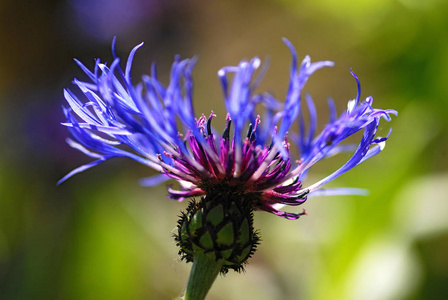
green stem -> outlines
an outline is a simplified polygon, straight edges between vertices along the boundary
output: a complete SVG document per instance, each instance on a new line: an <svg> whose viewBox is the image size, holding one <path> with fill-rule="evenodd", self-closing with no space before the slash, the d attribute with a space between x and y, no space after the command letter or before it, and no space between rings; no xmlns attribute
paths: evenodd
<svg viewBox="0 0 448 300"><path fill-rule="evenodd" d="M186 291L183 300L204 300L208 292L215 280L221 269L222 265L222 260L215 261L215 254L208 254L200 253L198 254L194 254L194 259L186 289Z"/></svg>

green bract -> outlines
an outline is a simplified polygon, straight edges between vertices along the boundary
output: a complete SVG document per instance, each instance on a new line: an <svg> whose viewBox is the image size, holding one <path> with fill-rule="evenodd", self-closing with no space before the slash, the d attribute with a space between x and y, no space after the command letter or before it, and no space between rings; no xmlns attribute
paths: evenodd
<svg viewBox="0 0 448 300"><path fill-rule="evenodd" d="M254 231L253 224L253 212L250 202L239 199L219 199L207 196L201 198L200 202L191 201L185 213L182 213L180 220L178 222L178 233L175 237L177 244L180 248L179 255L188 262L192 262L195 254L205 254L210 256L217 261L222 259L222 264L221 273L227 273L228 269L232 269L236 271L241 271L246 260L255 252L259 239L258 234Z"/></svg>

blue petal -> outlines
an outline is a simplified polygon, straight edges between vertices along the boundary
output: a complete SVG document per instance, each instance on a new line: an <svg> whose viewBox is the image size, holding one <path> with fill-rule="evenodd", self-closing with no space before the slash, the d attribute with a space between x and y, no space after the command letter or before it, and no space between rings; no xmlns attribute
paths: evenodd
<svg viewBox="0 0 448 300"><path fill-rule="evenodd" d="M142 186L149 187L155 186L166 181L170 179L169 177L168 177L164 174L159 174L161 175L156 175L151 177L143 178L139 181Z"/></svg>
<svg viewBox="0 0 448 300"><path fill-rule="evenodd" d="M347 195L358 195L367 196L369 193L369 191L365 189L353 188L333 188L331 189L320 189L309 193L309 197L320 196L328 196Z"/></svg>
<svg viewBox="0 0 448 300"><path fill-rule="evenodd" d="M101 163L105 161L104 159L100 159L84 165L77 168L73 170L57 182L57 186L58 185L62 183L71 177L76 174L84 171Z"/></svg>

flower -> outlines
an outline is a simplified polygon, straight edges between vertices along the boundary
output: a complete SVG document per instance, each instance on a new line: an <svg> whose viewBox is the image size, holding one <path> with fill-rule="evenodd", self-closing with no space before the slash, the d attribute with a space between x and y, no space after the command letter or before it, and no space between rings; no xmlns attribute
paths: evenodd
<svg viewBox="0 0 448 300"><path fill-rule="evenodd" d="M265 68L256 74L262 62L257 58L220 69L218 75L222 87L227 113L224 133L219 136L211 123L216 116L212 111L208 117L202 115L197 118L193 106L193 86L192 73L196 58L181 60L177 55L172 66L169 85L165 86L158 80L155 65L151 68L151 75L144 75L141 82L134 87L130 76L133 57L141 44L132 49L124 70L120 67L120 59L114 55L114 41L112 47L114 59L110 67L96 59L93 72L80 62L75 60L90 80L86 82L75 79L74 83L82 93L81 99L68 89L64 90L64 96L70 106L63 109L67 120L63 125L67 126L73 138L67 140L70 145L96 160L74 170L59 181L61 182L73 175L114 157L128 157L159 171L162 175L143 180L148 185L156 184L168 179L175 179L181 184L179 189L168 188L170 198L179 200L201 196L224 199L244 199L251 211L256 210L266 211L288 219L297 219L306 212L292 213L280 210L284 205L296 206L305 202L309 196L321 193L330 194L359 193L358 189L321 189L325 184L381 151L390 133L385 137L376 137L381 118L389 121L396 111L372 108L372 97L360 100L360 84L356 75L352 73L358 85L356 98L348 102L348 109L338 117L333 102L329 102L330 120L321 132L317 133L316 110L310 96L306 97L309 125L305 126L304 107L302 100L302 90L308 79L316 70L334 65L331 61L311 62L308 56L298 65L296 52L290 41L283 39L292 54L289 86L284 104L269 94L256 94L255 90L261 81ZM347 151L354 152L348 161L336 171L319 181L307 186L302 183L309 169L320 160ZM356 146L342 144L346 139L359 131L363 131L362 138ZM296 122L300 128L298 134L290 138L288 133ZM294 156L289 140L293 141L300 155ZM263 118L255 112L260 108L266 110Z"/></svg>

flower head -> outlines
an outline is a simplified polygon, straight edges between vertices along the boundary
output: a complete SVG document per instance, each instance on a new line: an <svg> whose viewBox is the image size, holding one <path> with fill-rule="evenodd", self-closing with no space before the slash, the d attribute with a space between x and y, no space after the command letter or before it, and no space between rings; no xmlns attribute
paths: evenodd
<svg viewBox="0 0 448 300"><path fill-rule="evenodd" d="M288 219L296 219L305 213L289 213L279 210L284 205L294 206L302 204L311 195L321 193L353 193L355 189L321 190L324 185L382 150L388 137L377 137L376 133L381 119L390 120L390 114L398 114L393 110L376 109L372 107L372 97L360 100L360 85L357 76L352 73L358 85L357 98L348 102L348 109L337 117L333 102L328 102L331 116L328 124L318 134L315 108L310 96L306 97L309 125L305 126L304 109L302 102L302 90L309 77L318 69L334 65L331 61L311 62L307 55L299 66L294 46L284 39L292 55L289 86L284 104L268 94L257 94L255 90L262 78L263 70L257 73L261 63L259 58L241 62L236 66L225 67L218 71L227 112L224 132L219 135L213 127L215 115L212 111L208 116L196 114L193 107L193 88L192 71L197 59L180 60L177 56L171 68L170 83L165 87L158 79L154 64L150 75L144 75L141 82L134 86L131 80L131 68L134 55L141 43L130 52L124 71L120 66L120 59L115 57L110 67L96 59L93 72L80 62L76 62L89 78L88 82L75 79L74 83L82 93L81 99L69 90L63 92L70 107L63 109L67 120L63 124L68 127L74 139L68 139L69 145L83 152L96 160L70 172L61 182L71 176L113 157L129 157L160 172L162 175L145 180L146 184L155 184L167 179L176 179L180 184L180 189L169 188L169 197L179 200L200 196L219 196L223 199L243 199L251 209L267 211ZM302 182L309 169L317 162L327 157L346 151L353 151L352 156L342 167L318 182L305 186ZM345 139L362 130L362 137L358 145L343 145ZM287 133L298 123L299 131L295 138ZM299 155L294 155L289 144L297 145ZM257 114L258 106L266 111L263 117Z"/></svg>

